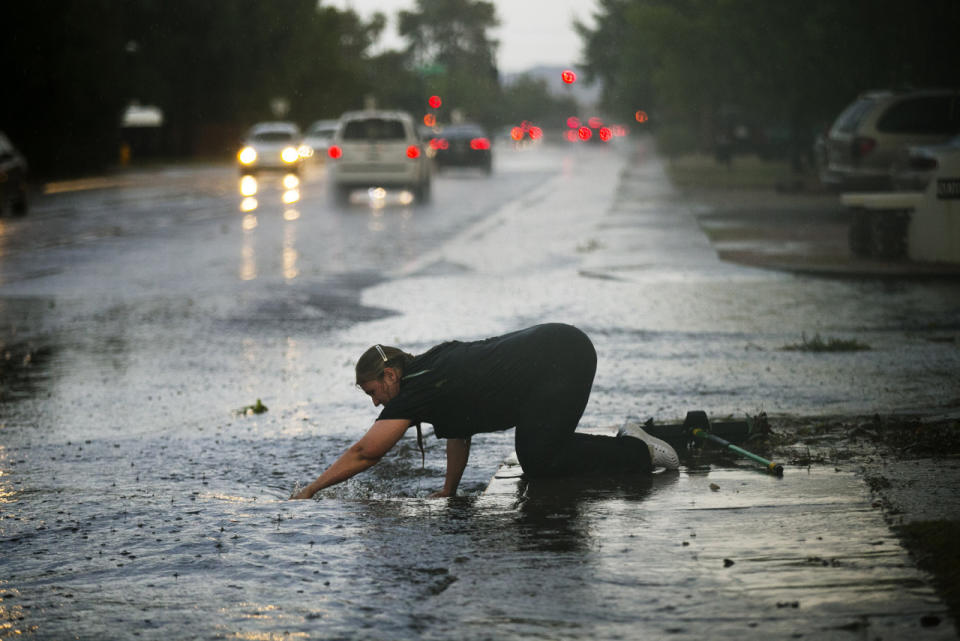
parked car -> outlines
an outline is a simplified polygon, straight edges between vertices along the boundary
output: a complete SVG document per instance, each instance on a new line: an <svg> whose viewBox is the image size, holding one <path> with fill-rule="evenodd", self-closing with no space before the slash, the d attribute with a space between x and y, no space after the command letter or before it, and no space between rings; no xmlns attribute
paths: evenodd
<svg viewBox="0 0 960 641"><path fill-rule="evenodd" d="M492 173L492 159L491 140L480 125L469 123L446 126L438 135L430 139L429 145L438 169L454 166L480 168L487 174Z"/></svg>
<svg viewBox="0 0 960 641"><path fill-rule="evenodd" d="M904 191L924 191L939 166L939 155L944 152L960 150L960 134L945 143L937 145L924 145L910 146L902 150L895 159L890 170L891 179L894 189Z"/></svg>
<svg viewBox="0 0 960 641"><path fill-rule="evenodd" d="M826 186L842 190L887 190L892 188L890 168L898 154L907 146L944 143L960 132L960 89L926 89L909 91L872 91L864 93L840 113L829 130L825 141L826 163L821 172L821 180Z"/></svg>
<svg viewBox="0 0 960 641"><path fill-rule="evenodd" d="M412 117L403 111L351 111L342 115L328 154L330 159L328 174L332 192L340 202L346 202L354 189L375 187L405 189L411 191L418 201L429 201L431 186L431 162L417 133Z"/></svg>
<svg viewBox="0 0 960 641"><path fill-rule="evenodd" d="M263 122L255 125L250 129L238 154L238 160L241 172L245 174L253 173L259 170L284 170L294 172L298 172L307 153L303 145L302 135L296 124L287 122Z"/></svg>
<svg viewBox="0 0 960 641"><path fill-rule="evenodd" d="M28 164L24 157L1 130L0 132L0 213L5 212L8 203L13 214L21 216L27 214L29 207L27 182Z"/></svg>
<svg viewBox="0 0 960 641"><path fill-rule="evenodd" d="M307 156L323 161L327 156L327 151L332 143L333 137L337 129L338 121L327 119L316 121L310 125L304 136L304 143L307 148Z"/></svg>

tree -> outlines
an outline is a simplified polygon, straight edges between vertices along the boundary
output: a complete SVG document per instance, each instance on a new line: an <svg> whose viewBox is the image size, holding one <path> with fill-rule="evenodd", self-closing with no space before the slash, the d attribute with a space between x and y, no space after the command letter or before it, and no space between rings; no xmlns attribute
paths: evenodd
<svg viewBox="0 0 960 641"><path fill-rule="evenodd" d="M36 175L98 171L117 159L122 113L131 100L159 106L164 112L164 152L170 155L224 154L233 149L242 130L256 120L273 118L271 100L284 97L291 109L283 116L305 124L317 118L338 116L346 108L357 108L378 79L368 71L369 50L386 24L382 14L364 22L355 13L318 5L317 0L287 0L275 3L250 0L195 2L188 0L46 0L40 3L14 2L4 7L4 23L17 26L0 39L0 56L13 62L4 83L4 100L0 102L0 121L6 132L26 154Z"/></svg>
<svg viewBox="0 0 960 641"><path fill-rule="evenodd" d="M557 97L551 94L545 80L527 75L522 75L504 89L497 114L499 123L509 123L518 124L525 119L543 126L565 129L567 117L580 115L580 107L572 96Z"/></svg>
<svg viewBox="0 0 960 641"><path fill-rule="evenodd" d="M885 0L864 5L823 0L779 0L775 3L745 0L600 0L595 28L577 27L585 43L586 69L605 83L604 101L609 110L631 110L642 100L647 99L667 126L698 133L699 146L709 148L722 115L736 111L740 117L759 125L781 125L790 129L790 145L796 162L809 145L812 130L828 122L862 90L911 85L960 85L960 43L953 33L960 17L960 4L950 0L932 0L920 6Z"/></svg>
<svg viewBox="0 0 960 641"><path fill-rule="evenodd" d="M420 86L425 100L428 95L437 94L443 98L445 113L457 109L482 122L493 123L500 90L495 59L497 44L486 32L499 24L493 3L477 0L416 0L416 11L399 11L399 32L409 43L405 52L412 69L420 73Z"/></svg>
<svg viewBox="0 0 960 641"><path fill-rule="evenodd" d="M118 123L126 98L123 82L125 67L125 41L120 18L110 0L63 0L53 7L46 3L15 2L4 5L5 36L0 39L0 56L9 63L5 69L4 96L0 103L0 125L26 155L34 174L53 174L68 171L87 171L117 157Z"/></svg>

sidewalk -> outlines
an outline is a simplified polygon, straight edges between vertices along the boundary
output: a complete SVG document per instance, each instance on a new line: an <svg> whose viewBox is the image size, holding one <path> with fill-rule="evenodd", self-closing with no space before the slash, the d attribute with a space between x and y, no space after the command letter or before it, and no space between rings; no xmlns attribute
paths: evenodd
<svg viewBox="0 0 960 641"><path fill-rule="evenodd" d="M789 193L779 193L773 190L685 190L685 197L698 206L697 220L721 259L729 262L758 267L828 277L851 278L960 278L960 264L923 263L907 260L874 260L853 256L848 245L848 232L852 213L841 205L839 194L816 191Z"/></svg>

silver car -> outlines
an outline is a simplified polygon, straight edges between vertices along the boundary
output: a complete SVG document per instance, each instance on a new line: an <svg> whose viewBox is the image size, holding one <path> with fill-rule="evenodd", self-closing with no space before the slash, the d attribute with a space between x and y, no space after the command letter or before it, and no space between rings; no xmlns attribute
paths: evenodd
<svg viewBox="0 0 960 641"><path fill-rule="evenodd" d="M328 152L328 174L333 193L339 202L347 202L353 190L374 187L409 190L418 201L429 201L432 175L431 162L417 133L412 117L405 112L387 111L356 111L343 114Z"/></svg>
<svg viewBox="0 0 960 641"><path fill-rule="evenodd" d="M925 191L939 165L939 157L942 152L960 150L960 134L945 143L934 145L926 145L910 146L900 152L891 167L891 179L894 189L902 191Z"/></svg>
<svg viewBox="0 0 960 641"><path fill-rule="evenodd" d="M904 92L884 91L873 91L862 94L838 116L829 131L824 142L826 161L821 170L821 180L826 186L847 191L892 189L891 167L898 155L908 146L944 143L960 132L960 90L927 89Z"/></svg>
<svg viewBox="0 0 960 641"><path fill-rule="evenodd" d="M262 169L298 172L307 153L303 145L301 132L295 124L287 122L265 122L254 125L249 131L237 156L241 173L252 173Z"/></svg>

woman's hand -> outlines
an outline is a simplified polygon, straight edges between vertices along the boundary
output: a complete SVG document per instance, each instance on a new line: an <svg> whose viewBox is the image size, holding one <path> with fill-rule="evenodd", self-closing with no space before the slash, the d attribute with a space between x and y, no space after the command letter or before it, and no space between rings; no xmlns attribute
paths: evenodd
<svg viewBox="0 0 960 641"><path fill-rule="evenodd" d="M312 483L302 490L294 492L290 499L309 499L317 492L327 487L344 481L376 464L399 440L410 425L410 421L403 419L377 420L363 437L351 447Z"/></svg>

